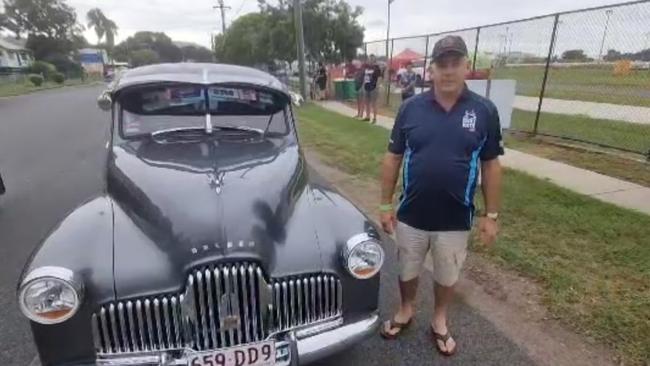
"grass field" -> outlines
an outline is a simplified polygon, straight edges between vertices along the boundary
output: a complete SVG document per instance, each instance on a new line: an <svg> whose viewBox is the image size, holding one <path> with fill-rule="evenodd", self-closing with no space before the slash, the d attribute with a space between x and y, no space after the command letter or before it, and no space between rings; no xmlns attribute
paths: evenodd
<svg viewBox="0 0 650 366"><path fill-rule="evenodd" d="M59 84L52 82L45 82L39 87L37 87L32 84L28 82L10 83L0 83L0 97L5 97L26 94L42 90L52 89L67 86L83 85L92 82L93 80L88 79L84 81L80 79L67 79L63 84Z"/></svg>
<svg viewBox="0 0 650 366"><path fill-rule="evenodd" d="M625 365L644 365L650 357L650 260L650 217L613 206L569 191L530 176L510 170L505 170L502 232L494 250L476 249L484 256L492 259L504 267L515 269L543 284L545 302L556 317L579 332L611 345L618 352ZM386 148L389 132L381 127L369 125L308 104L299 110L299 132L304 146L317 150L326 162L350 173L370 179L377 179L380 161Z"/></svg>
<svg viewBox="0 0 650 366"><path fill-rule="evenodd" d="M614 76L611 68L593 67L574 67L570 68L554 68L550 69L546 87L545 96L551 98L609 103L650 107L650 70L635 70L625 76ZM505 67L496 69L493 78L498 79L513 79L517 81L517 95L539 96L544 73L544 67L528 66L530 67Z"/></svg>
<svg viewBox="0 0 650 366"><path fill-rule="evenodd" d="M596 119L579 115L568 115L549 113L541 113L538 128L540 133L576 139L591 143L599 144L622 149L631 150L638 153L645 154L650 150L650 125L637 124L620 121ZM512 119L512 128L529 132L533 131L536 112L514 109ZM386 106L385 94L381 94L379 102L380 114L394 117L401 104L401 100L398 94L391 94L390 105Z"/></svg>
<svg viewBox="0 0 650 366"><path fill-rule="evenodd" d="M596 119L578 115L567 115L548 113L541 113L537 131L541 133L562 137L567 137L598 144L630 150L644 154L650 150L650 125L635 124L619 121ZM528 132L533 131L535 117L537 113L515 109L512 118L512 128Z"/></svg>
<svg viewBox="0 0 650 366"><path fill-rule="evenodd" d="M544 137L534 137L521 134L511 133L504 136L505 145L510 148L548 159L563 162L567 164L631 182L645 186L650 188L650 162L640 160L638 156L623 156L613 151L603 151L599 149L594 149L585 144L569 143L563 140Z"/></svg>

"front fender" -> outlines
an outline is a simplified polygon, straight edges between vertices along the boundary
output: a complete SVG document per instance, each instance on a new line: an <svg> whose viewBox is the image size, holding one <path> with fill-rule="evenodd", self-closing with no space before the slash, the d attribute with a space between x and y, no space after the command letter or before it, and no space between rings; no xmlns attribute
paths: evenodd
<svg viewBox="0 0 650 366"><path fill-rule="evenodd" d="M79 274L84 286L84 298L80 309L72 318L60 324L47 325L31 322L34 339L43 365L63 364L81 360L94 360L95 356L90 318L96 304L114 300L113 259L113 219L112 202L106 197L102 196L94 199L77 208L70 214L52 231L35 251L25 267L19 285L28 273L37 268L45 266L61 266Z"/></svg>
<svg viewBox="0 0 650 366"><path fill-rule="evenodd" d="M314 212L314 220L323 263L324 270L337 273L342 283L343 291L343 311L346 322L358 319L378 309L379 283L379 275L367 280L359 280L351 276L345 267L342 258L342 252L347 242L351 237L360 233L369 233L372 237L380 238L376 227L365 215L346 198L337 192L322 184L311 184L310 189Z"/></svg>

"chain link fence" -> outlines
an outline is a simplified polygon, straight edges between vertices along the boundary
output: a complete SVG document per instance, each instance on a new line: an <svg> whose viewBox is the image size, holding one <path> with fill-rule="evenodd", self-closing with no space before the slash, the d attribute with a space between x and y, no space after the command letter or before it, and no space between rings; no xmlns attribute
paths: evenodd
<svg viewBox="0 0 650 366"><path fill-rule="evenodd" d="M385 63L387 84L384 90L384 101L394 111L401 102L396 76L406 63L411 63L419 79L420 90L428 89L430 54L436 41L447 35L458 35L464 39L470 51L470 59L475 76L484 74L491 79L508 79L516 81L516 93L511 130L563 138L650 156L650 0L643 0L608 6L554 14L521 20L413 37L405 37L365 43L359 53L366 56L374 54L380 62Z"/></svg>

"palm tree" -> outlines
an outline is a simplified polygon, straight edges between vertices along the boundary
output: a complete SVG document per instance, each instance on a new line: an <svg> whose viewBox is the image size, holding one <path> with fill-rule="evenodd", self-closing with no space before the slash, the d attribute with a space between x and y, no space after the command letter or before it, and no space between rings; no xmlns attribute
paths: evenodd
<svg viewBox="0 0 650 366"><path fill-rule="evenodd" d="M101 42L102 38L106 37L106 44L109 50L114 46L114 42L117 32L118 28L115 22L105 16L101 9L97 8L93 8L87 12L88 27L94 28L98 39L98 44L102 43Z"/></svg>
<svg viewBox="0 0 650 366"><path fill-rule="evenodd" d="M105 30L104 26L106 18L101 9L97 8L93 8L87 12L88 28L94 28L95 32L97 36L97 44L101 44L101 40L105 34Z"/></svg>

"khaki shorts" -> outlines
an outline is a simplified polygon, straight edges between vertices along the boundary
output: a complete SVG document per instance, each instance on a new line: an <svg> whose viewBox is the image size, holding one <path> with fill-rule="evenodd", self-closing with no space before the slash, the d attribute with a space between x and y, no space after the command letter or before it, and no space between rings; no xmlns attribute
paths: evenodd
<svg viewBox="0 0 650 366"><path fill-rule="evenodd" d="M402 222L398 222L396 230L400 276L400 281L407 281L417 278L420 274L428 252L431 251L433 262L433 275L435 282L443 286L453 286L458 280L462 267L467 255L467 248L470 231L455 231L433 232L416 229Z"/></svg>

